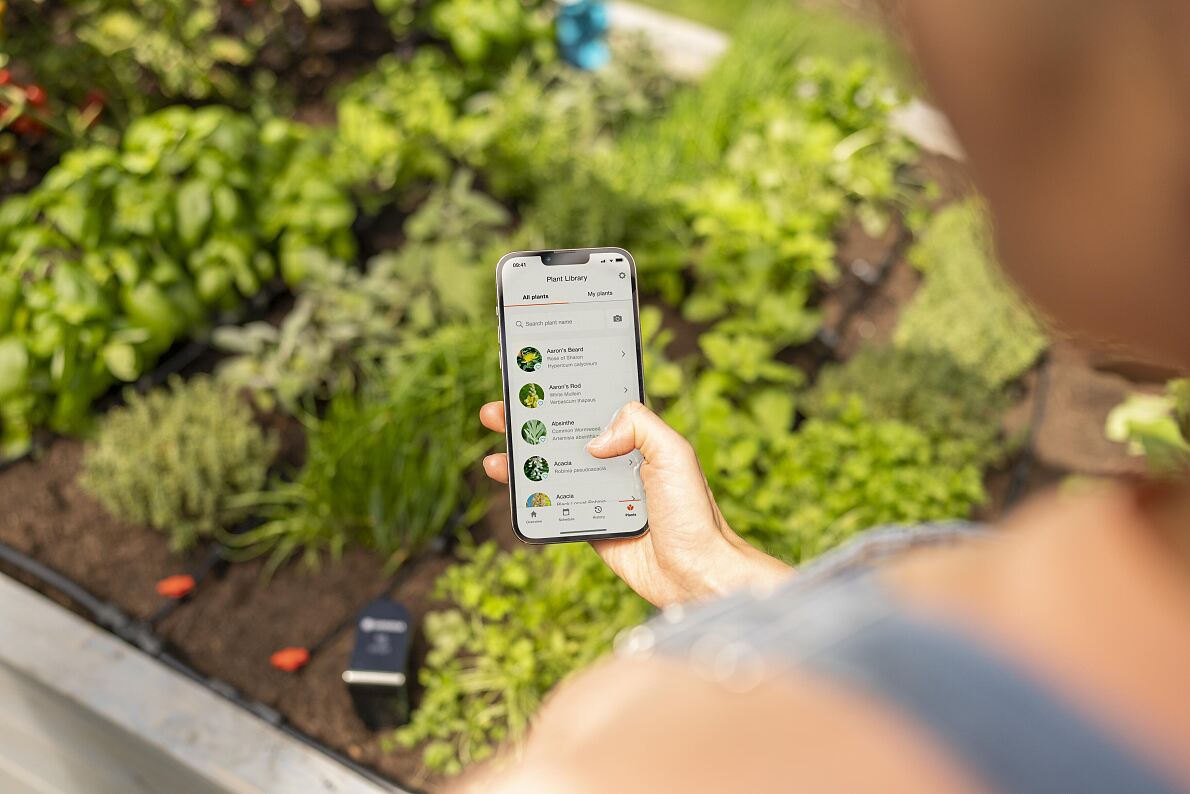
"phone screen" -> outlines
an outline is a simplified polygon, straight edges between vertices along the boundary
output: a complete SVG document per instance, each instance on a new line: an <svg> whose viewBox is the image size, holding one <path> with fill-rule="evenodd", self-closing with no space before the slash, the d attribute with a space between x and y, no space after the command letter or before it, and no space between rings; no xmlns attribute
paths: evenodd
<svg viewBox="0 0 1190 794"><path fill-rule="evenodd" d="M535 543L637 536L647 530L647 514L640 474L640 452L606 460L595 459L584 446L607 427L619 409L632 400L643 400L635 263L626 251L611 248L519 253L505 255L497 269L501 349L508 437L509 474L514 528L522 540Z"/></svg>

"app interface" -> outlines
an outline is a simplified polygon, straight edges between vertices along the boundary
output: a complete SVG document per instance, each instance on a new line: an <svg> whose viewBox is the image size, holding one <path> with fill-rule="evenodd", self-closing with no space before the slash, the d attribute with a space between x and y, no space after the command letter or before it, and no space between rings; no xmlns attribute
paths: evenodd
<svg viewBox="0 0 1190 794"><path fill-rule="evenodd" d="M632 265L622 253L593 252L585 265L545 265L539 256L511 257L501 270L504 332L503 366L508 385L510 433L510 482L517 527L529 539L557 538L572 535L626 534L642 530L647 518L639 472L641 458L638 452L605 461L588 455L584 446L607 427L617 411L627 402L641 399Z"/></svg>

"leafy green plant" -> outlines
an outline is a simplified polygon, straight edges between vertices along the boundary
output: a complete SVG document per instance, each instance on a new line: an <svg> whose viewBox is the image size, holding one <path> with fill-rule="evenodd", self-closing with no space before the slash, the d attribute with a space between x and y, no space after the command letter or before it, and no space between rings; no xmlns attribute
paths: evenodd
<svg viewBox="0 0 1190 794"><path fill-rule="evenodd" d="M697 322L716 322L722 332L758 334L786 345L807 341L819 327L817 314L804 309L815 286L836 276L833 235L848 218L859 217L877 234L884 230L889 210L906 191L897 177L913 156L913 147L889 126L889 113L900 101L899 95L867 64L840 67L825 60L803 61L797 66L798 83L791 95L761 104L742 123L725 154L722 169L679 189L680 200L701 248L694 262L695 286L683 309L687 317Z"/></svg>
<svg viewBox="0 0 1190 794"><path fill-rule="evenodd" d="M449 42L452 50L464 65L493 73L505 67L515 58L530 53L538 62L548 62L556 57L553 36L552 4L546 0L438 0L429 7L428 17L432 31Z"/></svg>
<svg viewBox="0 0 1190 794"><path fill-rule="evenodd" d="M174 550L187 550L201 538L248 517L248 510L233 503L238 495L260 490L277 449L277 439L264 433L254 422L250 409L230 390L203 376L185 383L175 377L166 389L160 389L143 396L128 391L125 407L113 409L100 423L95 440L87 444L80 483L113 515L126 521L148 525L168 533Z"/></svg>
<svg viewBox="0 0 1190 794"><path fill-rule="evenodd" d="M938 449L923 432L901 422L875 420L856 409L832 421L809 420L794 435L784 440L763 487L784 502L780 509L763 516L754 512L751 499L745 497L734 504L753 537L778 554L794 560L810 559L864 529L890 523L910 523L966 517L972 508L985 500L981 469L975 465L955 466L943 459Z"/></svg>
<svg viewBox="0 0 1190 794"><path fill-rule="evenodd" d="M490 267L478 250L497 239L501 227L509 222L508 213L500 205L472 189L470 175L461 171L449 184L435 191L403 226L407 242L401 251L374 256L364 271L339 262L328 263L300 285L294 307L277 326L264 322L217 328L212 337L217 347L235 354L220 364L220 378L251 391L263 410L281 408L295 414L311 400L328 400L338 393L353 390L361 375L382 360L407 337L432 330L443 324L477 318L491 283Z"/></svg>
<svg viewBox="0 0 1190 794"><path fill-rule="evenodd" d="M285 36L284 13L295 6L311 17L320 12L318 0L274 0L253 14L217 0L67 0L53 4L44 0L9 0L0 36L0 49L57 93L81 101L87 91L102 90L121 119L128 120L175 99L219 99L244 104L251 89L245 77L262 47L271 40Z"/></svg>
<svg viewBox="0 0 1190 794"><path fill-rule="evenodd" d="M299 553L312 566L326 553L335 559L348 544L370 548L385 556L394 568L422 549L429 541L455 525L466 526L483 514L485 490L474 487L468 479L482 455L494 442L474 421L480 405L499 389L490 335L475 328L448 326L429 336L409 341L393 351L380 372L370 374L357 393L340 393L332 399L323 418L307 418L307 460L291 482L277 482L270 490L241 500L266 520L261 526L225 540L246 556L269 555L269 571Z"/></svg>
<svg viewBox="0 0 1190 794"><path fill-rule="evenodd" d="M979 375L957 365L944 353L891 347L879 348L869 347L861 350L845 363L825 368L801 404L802 410L811 417L835 420L853 410L853 402L861 406L867 415L876 420L895 420L914 427L929 438L939 459L957 467L972 463L982 467L996 462L1003 455L1006 446L1001 428L1003 414L1008 408L1008 398L1004 390L986 381Z"/></svg>
<svg viewBox="0 0 1190 794"><path fill-rule="evenodd" d="M868 412L861 396L831 406L826 418L813 418L795 427L796 402L789 384L757 382L749 386L727 371L708 368L663 409L663 417L692 442L727 520L744 536L793 563L809 559L863 529L885 523L933 520L965 516L985 498L981 469L969 447L960 442L942 443L925 431L897 419L879 419Z"/></svg>
<svg viewBox="0 0 1190 794"><path fill-rule="evenodd" d="M1130 454L1144 456L1151 470L1158 474L1179 474L1190 468L1190 443L1186 440L1190 434L1190 380L1181 379L1169 382L1165 395L1134 394L1112 411L1107 418L1105 433L1110 440L1120 443L1128 443Z"/></svg>
<svg viewBox="0 0 1190 794"><path fill-rule="evenodd" d="M173 343L203 323L213 310L233 307L276 275L278 258L284 271L296 280L333 258L354 254L353 207L334 180L325 156L325 138L299 125L272 119L259 127L250 119L218 106L195 110L177 106L140 119L131 125L120 147L93 146L69 152L33 193L9 198L0 208L0 333L9 354L5 370L2 441L9 454L26 446L32 427L46 425L60 432L77 432L85 427L91 402L117 381L135 381Z"/></svg>
<svg viewBox="0 0 1190 794"><path fill-rule="evenodd" d="M369 272L377 278L400 280L412 298L407 326L412 330L427 331L445 322L474 321L488 313L493 302L493 270L499 256L511 250L503 232L512 220L508 210L485 194L473 188L473 173L460 169L446 184L435 190L405 223L406 244L399 250L378 255L369 262Z"/></svg>
<svg viewBox="0 0 1190 794"><path fill-rule="evenodd" d="M474 80L484 81L488 75L499 73L514 59L528 54L539 62L546 63L556 58L553 36L553 6L549 0L374 0L374 5L387 20L394 35L401 40L415 39L419 36L430 36L448 45L455 58L466 67Z"/></svg>
<svg viewBox="0 0 1190 794"><path fill-rule="evenodd" d="M640 312L640 326L642 341L643 369L647 374L647 396L651 399L667 400L679 394L685 382L685 374L681 365L670 360L667 354L667 349L674 337L674 331L664 327L661 311L656 306L644 306Z"/></svg>
<svg viewBox="0 0 1190 794"><path fill-rule="evenodd" d="M561 183L559 189L576 190L582 187L573 182L575 169L587 170L600 161L600 151L612 147L612 134L632 122L655 114L675 85L660 72L654 52L648 46L635 41L616 50L623 60L595 73L577 71L556 63L543 68L526 58L513 63L496 85L467 99L453 145L461 160L484 174L494 194L504 199L535 199L550 186ZM549 206L544 193L535 205ZM568 174L568 180L558 180L559 172Z"/></svg>
<svg viewBox="0 0 1190 794"><path fill-rule="evenodd" d="M551 546L539 553L527 550L505 553L490 543L465 551L462 563L447 570L435 584L435 596L449 600L451 608L427 615L425 630L431 648L418 678L425 691L410 724L396 732L396 741L409 748L421 744L424 762L433 771L452 774L491 755L497 745L520 737L544 695L570 672L588 665L609 650L616 633L645 619L649 607L616 578L592 550L584 545Z"/></svg>
<svg viewBox="0 0 1190 794"><path fill-rule="evenodd" d="M899 321L895 341L899 346L944 352L958 364L996 385L1010 382L1030 367L1048 343L1040 325L1003 279L992 257L992 245L986 216L978 202L971 200L941 210L910 253L910 259L924 274L924 284Z"/></svg>
<svg viewBox="0 0 1190 794"><path fill-rule="evenodd" d="M451 172L450 154L457 124L458 108L464 96L464 82L458 69L439 51L422 48L408 63L390 55L381 59L370 72L345 88L338 104L339 167L353 180L381 194L422 179L445 181Z"/></svg>

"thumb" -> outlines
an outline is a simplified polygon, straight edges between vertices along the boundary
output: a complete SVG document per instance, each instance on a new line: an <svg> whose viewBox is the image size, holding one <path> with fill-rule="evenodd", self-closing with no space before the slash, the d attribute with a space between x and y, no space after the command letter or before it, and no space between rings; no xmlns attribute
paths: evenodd
<svg viewBox="0 0 1190 794"><path fill-rule="evenodd" d="M641 403L633 401L627 404L619 411L607 429L587 445L587 451L594 457L602 459L625 455L635 450L640 450L645 462L654 464L697 467L697 459L689 442L657 415Z"/></svg>

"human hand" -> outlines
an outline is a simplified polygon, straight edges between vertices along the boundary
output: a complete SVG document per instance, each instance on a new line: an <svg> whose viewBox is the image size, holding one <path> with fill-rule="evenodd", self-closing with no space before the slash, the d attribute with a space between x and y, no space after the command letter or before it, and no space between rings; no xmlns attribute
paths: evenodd
<svg viewBox="0 0 1190 794"><path fill-rule="evenodd" d="M586 450L597 459L615 458L640 449L643 459L640 471L647 501L650 531L638 539L596 541L591 544L611 569L637 593L658 607L718 595L746 585L774 583L791 575L792 568L747 544L730 528L716 504L691 444L640 402L626 404L605 432L589 443ZM481 408L481 422L492 431L505 432L504 403L492 402ZM507 455L500 452L484 459L484 471L493 479L506 484L509 477Z"/></svg>

